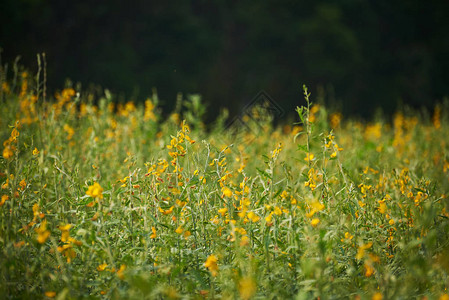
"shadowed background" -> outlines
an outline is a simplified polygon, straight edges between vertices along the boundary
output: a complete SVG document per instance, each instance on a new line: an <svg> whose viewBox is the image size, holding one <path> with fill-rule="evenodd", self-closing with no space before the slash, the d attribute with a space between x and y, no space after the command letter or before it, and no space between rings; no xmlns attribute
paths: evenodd
<svg viewBox="0 0 449 300"><path fill-rule="evenodd" d="M303 104L301 86L307 83L314 96L322 94L329 105L337 105L344 114L370 117L377 107L389 115L401 104L431 107L449 93L449 1L426 1L354 0L332 1L172 1L168 2L139 0L133 1L2 0L0 4L0 46L3 50L1 63L11 63L17 55L21 55L21 63L37 70L36 53L46 52L47 58L48 87L52 89L62 88L67 78L82 83L84 89L93 82L122 95L123 100L143 101L155 86L165 112L173 108L177 93L199 93L207 106L209 120L214 119L221 107L228 107L232 114L237 114L260 90L264 90L287 112L292 112L297 105Z"/></svg>

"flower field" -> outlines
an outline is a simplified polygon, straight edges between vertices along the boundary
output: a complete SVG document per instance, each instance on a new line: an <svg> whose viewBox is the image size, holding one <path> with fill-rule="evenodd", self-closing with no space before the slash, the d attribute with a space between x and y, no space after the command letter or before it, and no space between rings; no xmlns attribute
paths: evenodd
<svg viewBox="0 0 449 300"><path fill-rule="evenodd" d="M297 109L297 121L273 127L269 116L261 107L254 107L251 116L243 116L245 128L226 128L223 115L207 128L202 122L204 108L198 96L178 97L177 109L166 117L162 117L156 93L142 104L116 102L109 91L82 92L68 87L50 97L29 73L21 72L14 78L2 82L0 114L1 141L0 174L0 295L5 298L110 299L449 299L449 111L447 103L438 106L430 113L403 109L390 120L381 116L369 124L348 119L313 102L313 96L304 88L305 106Z"/></svg>

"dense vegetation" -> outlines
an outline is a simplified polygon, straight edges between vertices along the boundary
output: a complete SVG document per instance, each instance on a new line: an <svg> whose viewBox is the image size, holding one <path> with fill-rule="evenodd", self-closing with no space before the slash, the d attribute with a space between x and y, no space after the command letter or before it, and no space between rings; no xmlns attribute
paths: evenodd
<svg viewBox="0 0 449 300"><path fill-rule="evenodd" d="M437 106L432 114L407 110L397 112L391 125L380 117L374 123L365 124L347 119L337 112L328 112L323 105L313 103L305 87L304 94L307 105L297 109L298 123L274 128L264 107L253 107L250 115L243 116L241 127L225 128L222 115L207 132L201 120L204 110L199 98L179 99L177 108L165 121L161 117L156 94L139 106L133 103L115 104L109 90L97 95L66 88L51 97L45 94L41 79L36 82L29 73L23 72L3 82L0 97L0 135L2 143L0 162L0 294L6 298L108 298L141 299L145 298L242 299L258 298L297 299L357 298L448 299L449 271L449 154L447 106Z"/></svg>

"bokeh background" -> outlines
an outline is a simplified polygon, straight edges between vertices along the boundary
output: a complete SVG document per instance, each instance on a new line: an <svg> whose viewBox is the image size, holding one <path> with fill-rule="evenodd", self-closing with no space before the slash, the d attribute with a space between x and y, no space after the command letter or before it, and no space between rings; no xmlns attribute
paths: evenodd
<svg viewBox="0 0 449 300"><path fill-rule="evenodd" d="M199 93L207 105L208 119L214 119L222 107L227 107L232 114L237 114L260 90L264 90L287 112L293 112L296 106L303 104L302 85L306 84L314 95L325 99L328 105L335 106L345 114L370 118L379 107L388 115L401 105L429 108L449 94L449 1L340 0L336 1L247 1L158 1L138 0L134 1L38 0L0 0L0 46L3 50L2 63L10 63L20 54L22 64L37 69L36 53L46 52L47 58L48 87L52 89L62 88L68 78L88 88L89 84L97 84L108 88L125 100L145 101L155 86L165 112L172 109L178 92L186 94Z"/></svg>

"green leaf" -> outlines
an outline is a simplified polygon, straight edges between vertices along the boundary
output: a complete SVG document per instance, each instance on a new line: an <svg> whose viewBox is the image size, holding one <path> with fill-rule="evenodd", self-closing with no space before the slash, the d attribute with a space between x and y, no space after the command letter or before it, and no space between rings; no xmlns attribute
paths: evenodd
<svg viewBox="0 0 449 300"><path fill-rule="evenodd" d="M271 180L272 178L270 174L269 174L263 170L260 170L262 169L256 167L257 171L262 175L265 177L270 179Z"/></svg>
<svg viewBox="0 0 449 300"><path fill-rule="evenodd" d="M305 152L309 151L307 149L307 145L297 145L297 150Z"/></svg>

